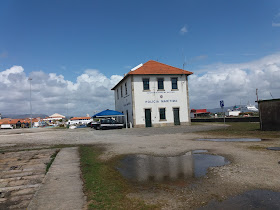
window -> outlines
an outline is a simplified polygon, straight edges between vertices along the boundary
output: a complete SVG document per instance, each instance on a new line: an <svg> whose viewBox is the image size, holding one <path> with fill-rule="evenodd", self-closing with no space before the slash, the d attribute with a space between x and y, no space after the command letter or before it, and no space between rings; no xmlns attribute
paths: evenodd
<svg viewBox="0 0 280 210"><path fill-rule="evenodd" d="M172 84L172 89L178 89L178 85L177 84L178 78L171 78Z"/></svg>
<svg viewBox="0 0 280 210"><path fill-rule="evenodd" d="M125 83L125 95L127 95L127 83Z"/></svg>
<svg viewBox="0 0 280 210"><path fill-rule="evenodd" d="M162 78L158 78L158 90L164 90L164 79Z"/></svg>
<svg viewBox="0 0 280 210"><path fill-rule="evenodd" d="M165 108L160 108L159 111L160 116L160 120L165 120L166 118L165 112Z"/></svg>
<svg viewBox="0 0 280 210"><path fill-rule="evenodd" d="M121 87L121 97L123 97L123 93L122 86Z"/></svg>
<svg viewBox="0 0 280 210"><path fill-rule="evenodd" d="M119 99L119 90L117 88L117 99Z"/></svg>
<svg viewBox="0 0 280 210"><path fill-rule="evenodd" d="M150 89L149 86L149 79L143 79L143 89L145 90L149 90Z"/></svg>

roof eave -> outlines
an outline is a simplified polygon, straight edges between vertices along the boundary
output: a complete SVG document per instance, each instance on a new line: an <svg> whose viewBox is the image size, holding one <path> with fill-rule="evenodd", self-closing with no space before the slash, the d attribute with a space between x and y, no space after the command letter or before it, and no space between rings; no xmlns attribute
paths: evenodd
<svg viewBox="0 0 280 210"><path fill-rule="evenodd" d="M130 74L128 72L115 86L110 90L115 90L118 85L127 78Z"/></svg>

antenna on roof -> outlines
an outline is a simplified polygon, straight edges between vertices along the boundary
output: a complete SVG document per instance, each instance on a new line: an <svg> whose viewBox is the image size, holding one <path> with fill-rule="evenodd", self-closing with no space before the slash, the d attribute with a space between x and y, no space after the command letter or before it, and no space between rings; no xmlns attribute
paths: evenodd
<svg viewBox="0 0 280 210"><path fill-rule="evenodd" d="M183 62L183 70L185 70L185 66L187 62L186 61L186 56L184 54L184 49L182 47L182 56L184 61Z"/></svg>

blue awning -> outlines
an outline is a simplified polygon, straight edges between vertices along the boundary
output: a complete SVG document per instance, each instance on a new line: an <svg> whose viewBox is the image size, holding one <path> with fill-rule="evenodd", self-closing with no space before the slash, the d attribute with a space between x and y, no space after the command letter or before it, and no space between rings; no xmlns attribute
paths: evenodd
<svg viewBox="0 0 280 210"><path fill-rule="evenodd" d="M93 118L106 117L111 117L122 116L126 116L122 113L114 110L110 110L109 109L105 110L96 114L92 116Z"/></svg>

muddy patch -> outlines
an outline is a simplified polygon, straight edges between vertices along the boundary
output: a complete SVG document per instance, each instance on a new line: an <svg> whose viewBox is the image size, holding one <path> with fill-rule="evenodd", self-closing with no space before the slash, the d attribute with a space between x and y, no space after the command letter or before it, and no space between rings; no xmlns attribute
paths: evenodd
<svg viewBox="0 0 280 210"><path fill-rule="evenodd" d="M206 154L207 150L195 150L184 154L179 156L172 156L166 157L146 155L139 154L137 155L128 155L123 158L119 167L117 168L122 175L127 179L133 182L163 182L168 181L189 180L193 178L198 178L206 175L209 167L213 167L226 165L230 163L227 159L221 156Z"/></svg>
<svg viewBox="0 0 280 210"><path fill-rule="evenodd" d="M280 192L277 192L265 190L252 190L254 191L250 191L243 193L245 194L238 195L227 199L227 200L220 202L216 201L212 201L207 205L203 207L199 208L200 210L205 209L213 209L217 210L222 209L232 210L239 209L278 209L276 210L280 209Z"/></svg>

